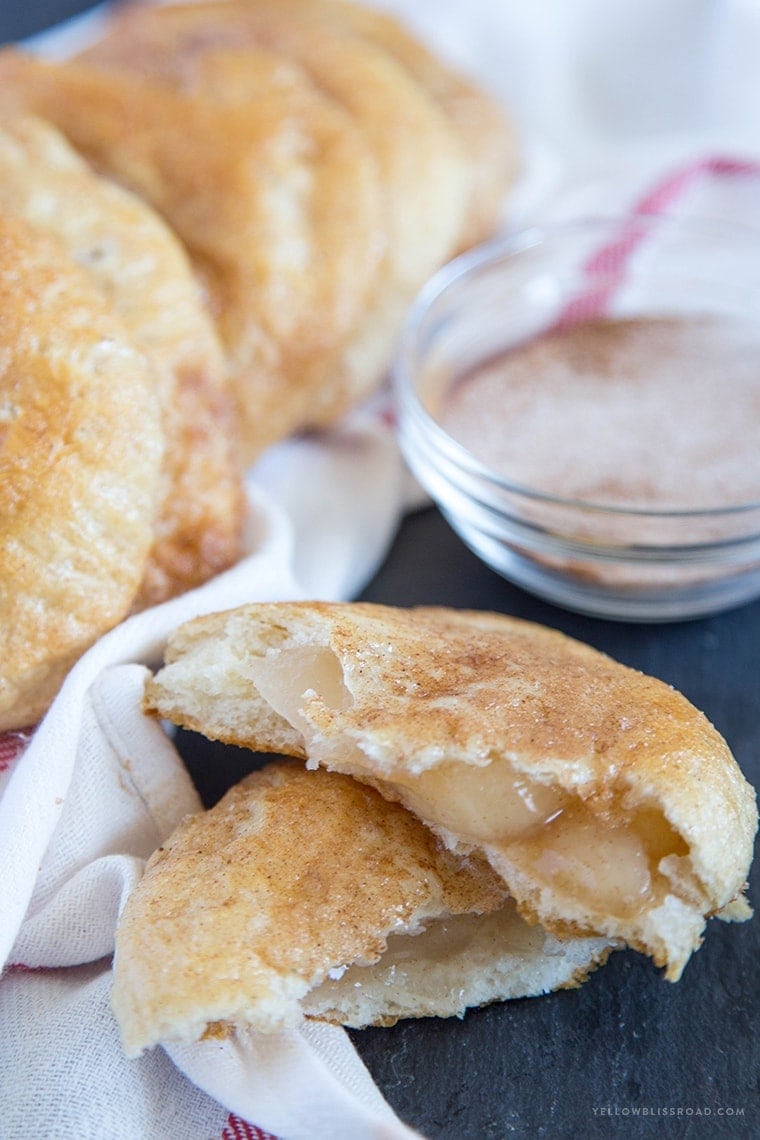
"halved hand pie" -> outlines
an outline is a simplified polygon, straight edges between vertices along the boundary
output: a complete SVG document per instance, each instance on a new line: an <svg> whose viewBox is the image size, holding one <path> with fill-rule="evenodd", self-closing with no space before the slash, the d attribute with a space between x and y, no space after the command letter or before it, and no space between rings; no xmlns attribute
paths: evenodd
<svg viewBox="0 0 760 1140"><path fill-rule="evenodd" d="M412 811L455 853L484 856L505 882L522 915L559 935L600 936L647 953L675 981L700 941L707 917L741 918L749 914L742 893L750 864L757 819L754 795L722 737L684 697L660 681L641 674L562 634L505 616L434 608L398 609L367 604L286 603L253 605L189 622L170 640L165 666L147 686L145 708L209 736L264 751L282 752L367 782Z"/></svg>
<svg viewBox="0 0 760 1140"><path fill-rule="evenodd" d="M392 1023L401 1017L462 1014L467 1007L578 984L610 950L604 938L560 940L520 918L502 880L482 858L449 853L412 814L349 777L279 760L247 777L209 811L187 818L148 863L145 875L127 902L118 928L112 1001L129 1055L160 1042L190 1041L247 1026L265 1033L296 1025L305 1015L356 1027Z"/></svg>

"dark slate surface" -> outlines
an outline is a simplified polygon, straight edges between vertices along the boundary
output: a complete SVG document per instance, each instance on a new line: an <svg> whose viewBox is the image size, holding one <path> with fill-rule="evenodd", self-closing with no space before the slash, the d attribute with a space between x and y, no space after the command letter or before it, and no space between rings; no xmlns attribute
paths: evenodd
<svg viewBox="0 0 760 1140"><path fill-rule="evenodd" d="M80 14L97 6L97 0L0 0L0 43L5 43L38 33L59 22Z"/></svg>
<svg viewBox="0 0 760 1140"><path fill-rule="evenodd" d="M757 1033L760 920L740 926L711 923L704 945L675 986L665 983L649 963L635 954L618 953L579 990L472 1011L463 1020L406 1022L390 1029L356 1032L351 1036L385 1095L403 1118L432 1140L500 1140L541 1137L742 1137L760 1136L760 1050ZM367 599L398 604L440 604L496 610L554 626L676 686L707 714L726 737L750 779L760 785L760 602L714 618L665 626L616 624L575 616L537 601L498 578L472 556L435 511L424 511L405 522L387 563L366 592ZM253 757L181 734L182 748L207 803L213 802L251 767ZM31 34L57 20L94 6L86 0L0 0L0 43ZM756 908L760 904L757 873L751 886Z"/></svg>
<svg viewBox="0 0 760 1140"><path fill-rule="evenodd" d="M705 942L676 985L665 982L648 961L633 953L618 953L580 989L470 1012L461 1022L428 1020L352 1034L365 1061L391 1103L404 1119L435 1140L505 1140L512 1137L670 1136L750 1137L760 1135L760 1049L758 1042L760 919L739 926L710 922ZM573 615L532 598L495 575L470 554L435 510L408 519L386 564L366 592L367 599L405 605L433 603L500 611L555 627L677 687L708 715L727 739L750 781L760 786L760 601L713 618L668 625L627 625ZM757 874L749 891L757 910L760 906Z"/></svg>
<svg viewBox="0 0 760 1140"><path fill-rule="evenodd" d="M351 1032L352 1039L386 1097L402 1117L431 1140L491 1140L593 1137L747 1137L760 1135L758 991L760 920L741 925L709 924L705 944L692 959L678 985L668 984L648 961L633 953L617 953L579 989L472 1011L461 1021L427 1019L384 1029ZM668 625L627 625L577 616L536 600L491 572L469 552L436 511L428 509L406 520L384 567L365 592L366 599L400 605L439 604L495 610L553 626L676 686L706 713L725 736L752 782L760 786L760 602L709 619ZM207 803L212 803L252 766L251 755L180 734L180 746ZM760 909L757 874L750 892Z"/></svg>

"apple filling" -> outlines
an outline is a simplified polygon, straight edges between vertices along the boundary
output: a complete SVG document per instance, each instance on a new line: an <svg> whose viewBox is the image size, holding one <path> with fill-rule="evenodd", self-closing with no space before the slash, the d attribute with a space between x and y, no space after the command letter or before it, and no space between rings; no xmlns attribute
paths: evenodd
<svg viewBox="0 0 760 1140"><path fill-rule="evenodd" d="M250 672L260 696L282 717L308 741L312 733L311 725L303 713L304 697L311 693L317 694L324 704L337 711L348 708L353 700L345 685L342 667L336 655L327 648L305 646L297 649L277 649L269 652L265 657L254 659L250 665Z"/></svg>
<svg viewBox="0 0 760 1140"><path fill-rule="evenodd" d="M363 751L361 739L317 735L308 717L308 702L315 697L337 712L351 708L352 700L338 657L327 647L275 649L253 665L253 678L261 697L302 736L311 762L368 780L388 796L399 801L459 849L480 848L504 876L518 898L529 892L516 889L516 880L530 883L530 894L547 891L568 917L581 912L589 917L602 914L614 920L629 921L658 906L670 894L691 906L698 905L703 893L688 858L688 846L655 804L629 804L621 791L597 788L589 797L525 776L503 755L495 755L484 765L444 760L421 770L382 766Z"/></svg>
<svg viewBox="0 0 760 1140"><path fill-rule="evenodd" d="M401 1017L462 1015L465 1009L518 995L534 994L574 982L607 955L608 946L601 940L585 939L562 944L540 926L529 926L519 915L511 899L498 910L487 914L467 914L437 918L426 922L423 930L388 935L386 952L373 964L355 963L335 969L301 1001L305 1015L360 1027L373 1021L373 1010L384 1009L383 1023L389 1024Z"/></svg>

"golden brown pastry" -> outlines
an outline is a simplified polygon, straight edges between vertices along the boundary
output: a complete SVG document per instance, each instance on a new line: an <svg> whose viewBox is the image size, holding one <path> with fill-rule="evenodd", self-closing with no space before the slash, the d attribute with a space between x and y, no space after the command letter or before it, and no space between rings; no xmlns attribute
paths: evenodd
<svg viewBox="0 0 760 1140"><path fill-rule="evenodd" d="M189 622L170 639L164 667L147 686L145 708L210 736L263 751L281 752L366 781L419 816L454 852L483 854L503 878L522 915L559 935L598 935L647 953L675 981L701 940L706 917L743 918L749 913L742 896L757 823L755 797L723 739L698 710L676 691L552 630L499 615L430 608L408 610L364 604L305 603L253 605Z"/></svg>
<svg viewBox="0 0 760 1140"><path fill-rule="evenodd" d="M271 443L297 430L328 425L378 385L388 370L406 309L423 282L455 252L494 231L505 192L515 177L515 136L493 100L438 60L391 19L328 0L221 0L211 3L126 6L110 20L108 34L74 63L44 65L8 51L0 61L1 101L27 107L53 120L96 166L148 199L179 233L209 289L229 356L242 415L245 456L249 461Z"/></svg>
<svg viewBox="0 0 760 1140"><path fill-rule="evenodd" d="M306 1016L357 1026L392 1023L401 1017L462 1014L466 1007L579 983L610 949L602 939L559 940L521 921L500 877L479 857L462 858L446 850L413 815L351 778L280 761L248 776L209 811L187 818L149 862L144 876L128 900L117 930L112 1002L128 1055L161 1042L190 1041L247 1026L266 1033L295 1025Z"/></svg>
<svg viewBox="0 0 760 1140"><path fill-rule="evenodd" d="M4 210L0 216L0 591L0 731L32 724L45 710L71 665L86 648L127 614L138 591L153 538L154 518L161 486L164 439L155 377L146 358L135 349L123 325L113 316L98 287L58 243Z"/></svg>
<svg viewBox="0 0 760 1140"><path fill-rule="evenodd" d="M376 161L380 185L384 242L382 261L368 303L358 323L336 354L313 362L311 423L327 422L378 384L390 363L399 328L411 300L427 278L462 245L472 181L466 150L452 122L424 86L383 47L356 33L350 24L333 18L340 10L292 0L234 1L126 8L107 38L88 50L85 58L108 68L118 67L170 83L201 98L234 102L246 98L245 81L249 58L261 49L274 50L303 68L320 91L341 105L360 131ZM327 402L321 410L319 392Z"/></svg>
<svg viewBox="0 0 760 1140"><path fill-rule="evenodd" d="M235 442L235 417L223 353L197 283L183 251L173 234L143 201L93 173L52 126L30 116L0 117L0 204L56 238L93 279L139 349L150 358L156 374L156 399L162 412L167 443L154 540L135 607L151 605L201 583L231 564L240 556L243 507L242 482Z"/></svg>
<svg viewBox="0 0 760 1140"><path fill-rule="evenodd" d="M141 76L79 63L47 64L10 50L0 55L0 105L27 108L54 122L95 167L140 194L168 220L185 245L207 289L229 358L240 404L245 458L251 459L267 445L323 415L331 393L313 390L309 381L316 361L327 359L345 339L361 315L376 272L383 239L379 210L379 189L375 164L356 126L336 103L320 93L301 70L277 54L259 52L247 75L248 97L240 104L199 98Z"/></svg>
<svg viewBox="0 0 760 1140"><path fill-rule="evenodd" d="M344 86L328 60L321 58L316 46L339 38L360 65L367 44L391 57L440 108L467 156L467 210L458 243L464 248L490 236L499 225L506 195L519 173L518 145L513 125L496 99L429 50L395 18L362 4L343 0L221 0L217 3L176 4L158 9L130 6L120 9L107 36L85 52L84 57L108 66L121 66L188 84L204 81L203 61L215 48L239 49L245 41L273 42L299 56L304 65L316 68L318 80L331 87L338 98L352 100L357 83ZM389 105L382 101L388 127L399 126ZM192 57L192 69L185 66Z"/></svg>
<svg viewBox="0 0 760 1140"><path fill-rule="evenodd" d="M313 18L332 21L336 27L345 28L387 51L436 101L454 128L467 156L469 176L468 208L459 246L464 249L488 238L499 228L508 194L520 174L520 146L515 126L496 98L434 54L395 18L353 0L285 0L290 7L309 8ZM254 6L259 0L245 0Z"/></svg>

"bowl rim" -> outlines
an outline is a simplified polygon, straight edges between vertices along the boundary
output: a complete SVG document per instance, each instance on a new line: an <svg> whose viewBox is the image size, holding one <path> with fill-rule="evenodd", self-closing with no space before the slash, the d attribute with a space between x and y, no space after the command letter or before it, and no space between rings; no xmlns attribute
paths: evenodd
<svg viewBox="0 0 760 1140"><path fill-rule="evenodd" d="M512 480L491 468L447 432L425 407L417 393L409 363L432 305L478 271L542 245L553 237L602 226L608 228L658 224L719 236L727 234L744 242L754 240L758 247L758 262L760 266L760 228L711 218L684 218L668 214L638 213L627 215L585 216L557 222L539 223L497 236L455 257L435 273L420 290L409 310L400 335L391 374L399 416L399 435L404 439L406 422L412 417L433 447L469 475L477 477L500 491L559 508L588 511L600 516L661 520L706 520L746 515L760 510L760 499L720 507L658 508L615 505L553 494Z"/></svg>

